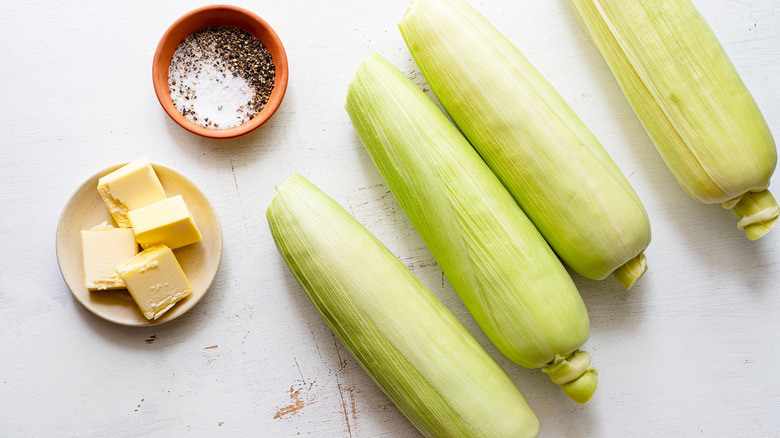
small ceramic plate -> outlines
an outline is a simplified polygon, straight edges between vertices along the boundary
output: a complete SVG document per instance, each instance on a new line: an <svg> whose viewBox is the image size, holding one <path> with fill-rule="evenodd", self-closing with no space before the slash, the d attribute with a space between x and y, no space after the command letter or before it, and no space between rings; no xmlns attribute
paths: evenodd
<svg viewBox="0 0 780 438"><path fill-rule="evenodd" d="M98 179L124 165L120 164L107 168L91 177L78 188L66 205L59 220L56 239L56 252L61 274L76 299L94 314L108 321L127 326L147 326L163 323L174 319L188 311L202 299L215 277L221 260L222 248L222 232L217 214L206 197L193 182L177 171L158 164L152 165L168 196L182 195L202 235L200 242L174 250L176 256L191 284L193 291L157 320L151 321L146 319L127 290L89 291L84 284L81 238L81 230L86 230L105 221L116 226L104 202L97 189Z"/></svg>

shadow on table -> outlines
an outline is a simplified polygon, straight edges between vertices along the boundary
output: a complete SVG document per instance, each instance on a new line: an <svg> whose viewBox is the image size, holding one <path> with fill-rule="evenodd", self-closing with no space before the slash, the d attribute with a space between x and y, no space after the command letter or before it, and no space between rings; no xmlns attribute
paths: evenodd
<svg viewBox="0 0 780 438"><path fill-rule="evenodd" d="M120 325L103 319L92 313L77 302L77 308L84 321L92 330L94 334L116 344L136 350L158 350L167 346L181 342L197 337L199 332L206 330L210 327L209 318L209 311L213 306L209 304L214 298L211 293L207 293L197 305L184 314L171 321L161 324L138 327ZM67 287L65 293L71 294Z"/></svg>
<svg viewBox="0 0 780 438"><path fill-rule="evenodd" d="M242 136L228 139L213 139L200 136L184 129L166 116L165 124L173 143L188 153L211 157L215 159L202 160L205 165L216 167L224 167L225 159L229 158L236 167L249 166L256 162L265 158L275 150L284 147L287 139L287 133L294 121L293 105L289 100L295 98L288 92L285 100L275 114L262 125L253 131Z"/></svg>

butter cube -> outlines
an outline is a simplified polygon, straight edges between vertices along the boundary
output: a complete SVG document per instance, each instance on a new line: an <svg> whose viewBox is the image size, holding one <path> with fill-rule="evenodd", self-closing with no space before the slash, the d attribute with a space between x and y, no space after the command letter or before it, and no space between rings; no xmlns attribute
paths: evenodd
<svg viewBox="0 0 780 438"><path fill-rule="evenodd" d="M136 239L144 249L157 244L163 244L173 249L185 246L200 241L202 237L181 195L178 195L145 207L128 212L128 217L135 233Z"/></svg>
<svg viewBox="0 0 780 438"><path fill-rule="evenodd" d="M143 157L124 166L99 179L98 190L105 202L112 216L120 227L131 227L130 222L127 216L128 212L166 199L165 192L148 158Z"/></svg>
<svg viewBox="0 0 780 438"><path fill-rule="evenodd" d="M118 272L144 316L151 321L157 319L172 307L180 300L191 293L192 288L171 249L164 245L155 245L143 251L118 268Z"/></svg>
<svg viewBox="0 0 780 438"><path fill-rule="evenodd" d="M105 223L90 230L81 230L82 244L82 254L84 271L85 285L89 290L104 290L125 288L125 285L117 271L117 266L123 264L135 256L139 250L132 230L125 228L116 228Z"/></svg>

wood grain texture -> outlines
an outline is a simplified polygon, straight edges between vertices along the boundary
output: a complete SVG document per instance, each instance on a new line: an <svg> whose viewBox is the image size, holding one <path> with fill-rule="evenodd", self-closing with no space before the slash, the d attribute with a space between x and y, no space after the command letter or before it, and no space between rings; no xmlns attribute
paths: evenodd
<svg viewBox="0 0 780 438"><path fill-rule="evenodd" d="M597 282L573 275L590 311L592 333L586 347L600 371L600 386L593 400L583 407L568 401L543 373L520 368L501 356L480 332L370 162L343 109L347 84L360 61L374 49L427 90L395 26L407 6L406 0L380 2L292 0L280 3L238 2L270 22L286 46L291 71L287 96L275 116L258 131L234 140L208 140L183 131L167 117L156 100L151 83L151 57L162 33L178 16L207 2L121 2L24 0L0 5L0 148L4 159L0 163L0 400L0 436L124 436L415 437L419 435L345 351L297 286L275 249L263 215L275 188L294 172L301 173L344 206L424 281L509 374L539 417L544 437L777 436L780 429L780 306L780 229L749 243L729 212L692 201L673 180L599 55L578 26L566 0L476 0L471 3L511 39L559 91L599 139L643 199L651 220L654 238L647 252L650 270L628 294L613 280ZM123 327L98 319L74 300L58 272L54 248L57 220L68 197L85 179L105 166L143 156L181 171L199 185L219 213L224 237L223 262L210 292L192 311L170 323L148 328ZM775 0L694 0L724 46L775 133L780 132L780 8Z"/></svg>

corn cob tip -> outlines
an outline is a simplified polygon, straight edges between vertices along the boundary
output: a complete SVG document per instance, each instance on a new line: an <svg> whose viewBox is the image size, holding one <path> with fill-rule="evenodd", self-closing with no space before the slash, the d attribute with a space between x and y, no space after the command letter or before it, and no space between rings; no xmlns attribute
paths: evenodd
<svg viewBox="0 0 780 438"><path fill-rule="evenodd" d="M579 404L583 404L590 400L596 390L598 381L598 370L591 364L589 353L579 350L577 350L568 356L557 356L555 360L542 368L542 371L548 375L552 381L560 386L562 391L570 398Z"/></svg>
<svg viewBox="0 0 780 438"><path fill-rule="evenodd" d="M613 275L622 286L628 291L644 274L647 270L647 264L646 257L643 252L642 252L618 268L613 273Z"/></svg>
<svg viewBox="0 0 780 438"><path fill-rule="evenodd" d="M590 368L579 378L566 384L560 385L563 392L574 401L579 404L585 404L591 399L596 389L598 381L598 371L594 368Z"/></svg>
<svg viewBox="0 0 780 438"><path fill-rule="evenodd" d="M748 192L732 200L722 203L723 208L730 208L739 220L737 228L745 231L749 240L756 240L763 236L771 230L777 220L780 210L772 194L767 190L763 190L756 192Z"/></svg>

